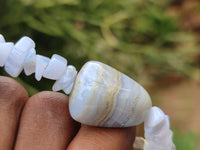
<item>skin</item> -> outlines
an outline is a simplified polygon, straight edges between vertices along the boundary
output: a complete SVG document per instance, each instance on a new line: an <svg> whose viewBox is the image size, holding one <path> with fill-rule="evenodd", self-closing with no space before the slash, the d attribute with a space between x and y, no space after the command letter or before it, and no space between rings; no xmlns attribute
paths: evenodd
<svg viewBox="0 0 200 150"><path fill-rule="evenodd" d="M68 96L57 92L53 92L47 91L41 92L31 97L29 97L25 89L21 85L11 78L5 77L0 76L0 149L5 150L75 150L133 150L133 144L135 137L135 127L127 128L103 128L93 127L85 125L81 125L77 122L72 119L69 113L68 104Z"/></svg>

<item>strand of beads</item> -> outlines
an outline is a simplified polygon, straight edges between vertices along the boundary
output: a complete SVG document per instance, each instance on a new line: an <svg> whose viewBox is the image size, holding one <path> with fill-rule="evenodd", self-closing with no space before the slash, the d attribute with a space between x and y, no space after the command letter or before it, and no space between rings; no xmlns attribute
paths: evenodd
<svg viewBox="0 0 200 150"><path fill-rule="evenodd" d="M56 54L55 54L50 58L40 55L36 55L35 45L34 41L28 37L24 36L15 44L11 42L6 42L3 36L0 33L0 65L1 67L5 66L5 71L10 75L13 77L17 77L23 70L24 68L24 71L27 76L32 74L35 73L35 76L36 80L40 81L42 77L53 80L57 80L53 86L53 91L57 91L62 90L67 94L71 92L77 73L77 71L75 67L71 65L67 65L67 60L63 57Z"/></svg>
<svg viewBox="0 0 200 150"><path fill-rule="evenodd" d="M168 116L164 114L162 110L157 107L152 107L151 101L150 97L144 88L136 82L124 74L105 64L94 61L89 61L83 66L78 75L74 66L67 66L67 59L55 54L50 58L39 55L36 54L35 43L30 38L26 37L21 38L15 45L10 42L5 42L4 36L0 35L0 67L4 66L7 73L16 78L24 68L25 75L30 75L35 73L35 78L39 81L43 77L54 80L57 80L53 86L54 91L62 90L67 94L71 93L69 99L69 110L73 119L81 123L94 126L105 127L127 127L137 125L144 122L145 134L146 139L140 138L136 138L134 146L140 149L147 150L176 150L172 140L173 133L170 129L170 125Z"/></svg>

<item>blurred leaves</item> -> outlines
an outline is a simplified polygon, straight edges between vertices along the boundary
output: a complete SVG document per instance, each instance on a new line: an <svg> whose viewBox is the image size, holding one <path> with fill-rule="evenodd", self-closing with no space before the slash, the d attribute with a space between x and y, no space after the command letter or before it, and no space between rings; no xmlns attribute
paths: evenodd
<svg viewBox="0 0 200 150"><path fill-rule="evenodd" d="M87 60L97 60L108 64L136 79L143 84L152 84L158 78L170 75L181 77L188 77L200 81L199 68L199 60L197 56L200 56L199 45L197 39L193 33L180 30L178 27L178 17L169 15L166 10L169 6L168 0L162 2L150 0L128 0L124 1L118 0L92 0L46 0L42 1L38 0L0 0L0 31L5 37L11 41L15 41L20 37L24 35L28 35L36 41L37 46L37 50L40 54L44 54L50 57L53 53L57 53L67 58L70 64L74 64L79 69ZM44 84L40 85L45 88Z"/></svg>
<svg viewBox="0 0 200 150"><path fill-rule="evenodd" d="M176 146L176 149L179 150L196 150L197 148L198 140L198 136L193 133L184 133L184 134L177 131L175 131L174 134L174 142Z"/></svg>
<svg viewBox="0 0 200 150"><path fill-rule="evenodd" d="M186 77L200 82L200 50L198 38L194 32L183 30L179 28L179 16L175 15L171 16L168 12L170 5L170 0L161 1L157 0L128 0L124 1L118 0L30 0L0 0L0 33L4 35L7 41L11 41L16 42L21 36L26 35L31 37L36 43L37 53L50 57L55 53L59 54L67 58L69 63L75 66L79 70L83 64L89 60L98 60L114 67L135 79L140 83L144 85L152 85L161 80L157 80L161 78L168 80L167 76L174 77L185 78ZM28 79L23 73L17 80L27 89L31 96L41 90L50 90L54 82L42 78L41 82L37 82L32 74ZM175 141L177 148L182 150L195 149L196 136L192 134L181 135L180 133L175 132ZM4 75L6 74L1 68L0 73ZM196 7L200 8L200 5Z"/></svg>
<svg viewBox="0 0 200 150"><path fill-rule="evenodd" d="M73 5L78 3L80 1L78 0L41 0L43 1L39 0L21 0L22 3L27 6L31 5L32 6L38 8L45 8L52 7L56 5L61 5L66 4Z"/></svg>

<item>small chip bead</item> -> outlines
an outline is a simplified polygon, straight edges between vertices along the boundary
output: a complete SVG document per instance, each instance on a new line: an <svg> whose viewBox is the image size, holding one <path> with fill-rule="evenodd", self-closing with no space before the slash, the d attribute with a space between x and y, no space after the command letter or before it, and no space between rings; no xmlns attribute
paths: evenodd
<svg viewBox="0 0 200 150"><path fill-rule="evenodd" d="M77 74L76 68L75 67L71 65L67 66L67 60L63 57L56 54L55 54L50 58L40 55L36 55L35 45L34 41L30 38L26 36L22 37L15 45L11 42L6 42L3 36L3 35L0 34L0 67L1 67L5 66L5 70L10 76L15 77L19 76L19 75L22 71L24 68L24 72L27 76L32 74L35 73L35 77L37 81L40 81L42 77L53 80L56 80L55 85L54 83L53 89L54 91L63 90L66 94L70 93L74 84L75 78Z"/></svg>

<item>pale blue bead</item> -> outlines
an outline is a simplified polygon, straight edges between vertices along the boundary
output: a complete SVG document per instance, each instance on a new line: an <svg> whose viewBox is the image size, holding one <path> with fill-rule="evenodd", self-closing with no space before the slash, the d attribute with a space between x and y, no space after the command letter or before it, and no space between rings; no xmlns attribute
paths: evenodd
<svg viewBox="0 0 200 150"><path fill-rule="evenodd" d="M144 88L133 80L115 69L109 66L99 62L93 61L88 61L82 68L78 74L75 81L73 89L70 95L69 102L69 107L71 116L76 120L81 123L94 126L111 127L125 127L137 125L144 121L151 107L151 100L148 94Z"/></svg>
<svg viewBox="0 0 200 150"><path fill-rule="evenodd" d="M26 37L23 37L16 43L14 47L11 51L5 65L5 71L9 74L14 77L16 77L20 74L23 69L23 66L24 60L27 54L30 49L35 47L35 42L34 44L33 40L28 37L24 36Z"/></svg>
<svg viewBox="0 0 200 150"><path fill-rule="evenodd" d="M43 73L43 77L50 79L55 80L59 79L64 73L67 65L67 60L63 57L56 54L54 54L51 58L51 59L45 70L44 75Z"/></svg>

